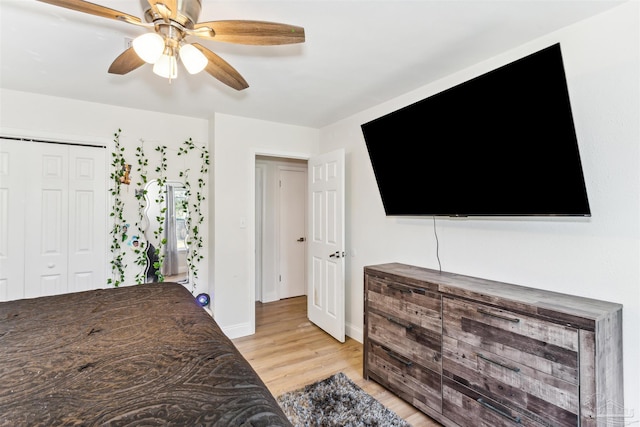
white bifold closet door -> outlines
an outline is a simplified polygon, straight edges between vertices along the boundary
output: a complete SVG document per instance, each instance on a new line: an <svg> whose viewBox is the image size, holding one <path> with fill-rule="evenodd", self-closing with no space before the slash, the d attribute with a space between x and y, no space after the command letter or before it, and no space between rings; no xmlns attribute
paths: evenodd
<svg viewBox="0 0 640 427"><path fill-rule="evenodd" d="M0 300L11 300L87 290L104 287L106 283L107 193L106 149L97 147L0 139Z"/></svg>

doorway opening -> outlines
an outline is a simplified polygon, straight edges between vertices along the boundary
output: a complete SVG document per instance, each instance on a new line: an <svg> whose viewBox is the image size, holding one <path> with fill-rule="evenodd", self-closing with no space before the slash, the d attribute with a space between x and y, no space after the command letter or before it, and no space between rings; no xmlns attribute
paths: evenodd
<svg viewBox="0 0 640 427"><path fill-rule="evenodd" d="M255 160L255 300L264 303L300 296L307 295L307 270L306 261L307 249L307 160L292 158L261 155L256 155Z"/></svg>

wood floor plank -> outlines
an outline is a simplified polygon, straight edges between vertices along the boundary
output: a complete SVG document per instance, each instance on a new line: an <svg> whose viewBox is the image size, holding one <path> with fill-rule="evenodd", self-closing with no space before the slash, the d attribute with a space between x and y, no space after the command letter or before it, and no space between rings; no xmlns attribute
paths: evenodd
<svg viewBox="0 0 640 427"><path fill-rule="evenodd" d="M267 303L256 303L256 331L254 335L233 339L234 344L258 373L274 396L297 389L340 372L344 373L361 388L415 427L439 427L439 424L388 391L373 381L366 381L363 377L363 353L362 344L348 337L344 343L339 342L309 321L306 314L307 297L303 296Z"/></svg>

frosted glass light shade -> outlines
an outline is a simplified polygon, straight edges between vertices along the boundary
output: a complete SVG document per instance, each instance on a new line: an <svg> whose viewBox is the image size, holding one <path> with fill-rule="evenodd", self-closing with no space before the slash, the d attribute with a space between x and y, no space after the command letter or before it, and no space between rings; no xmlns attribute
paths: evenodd
<svg viewBox="0 0 640 427"><path fill-rule="evenodd" d="M154 65L153 70L154 73L164 78L173 79L177 78L177 61L175 56L171 55L163 54L156 62Z"/></svg>
<svg viewBox="0 0 640 427"><path fill-rule="evenodd" d="M208 63L207 57L197 48L190 44L185 44L180 48L179 55L182 62L187 70L191 74L196 74L200 72L205 68Z"/></svg>
<svg viewBox="0 0 640 427"><path fill-rule="evenodd" d="M146 33L134 39L132 43L133 48L137 55L145 62L153 64L158 60L163 53L165 45L164 40L161 36L156 33Z"/></svg>

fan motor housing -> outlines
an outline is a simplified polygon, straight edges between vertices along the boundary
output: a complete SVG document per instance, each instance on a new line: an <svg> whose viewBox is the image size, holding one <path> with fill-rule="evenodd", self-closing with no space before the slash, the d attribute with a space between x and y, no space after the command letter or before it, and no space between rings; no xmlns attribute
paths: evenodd
<svg viewBox="0 0 640 427"><path fill-rule="evenodd" d="M176 16L175 21L187 29L193 29L198 20L201 10L201 0L176 0L175 2L177 6ZM144 18L148 23L152 23L159 19L162 19L162 17L154 13L148 1L149 0L140 0L140 3L144 12Z"/></svg>

